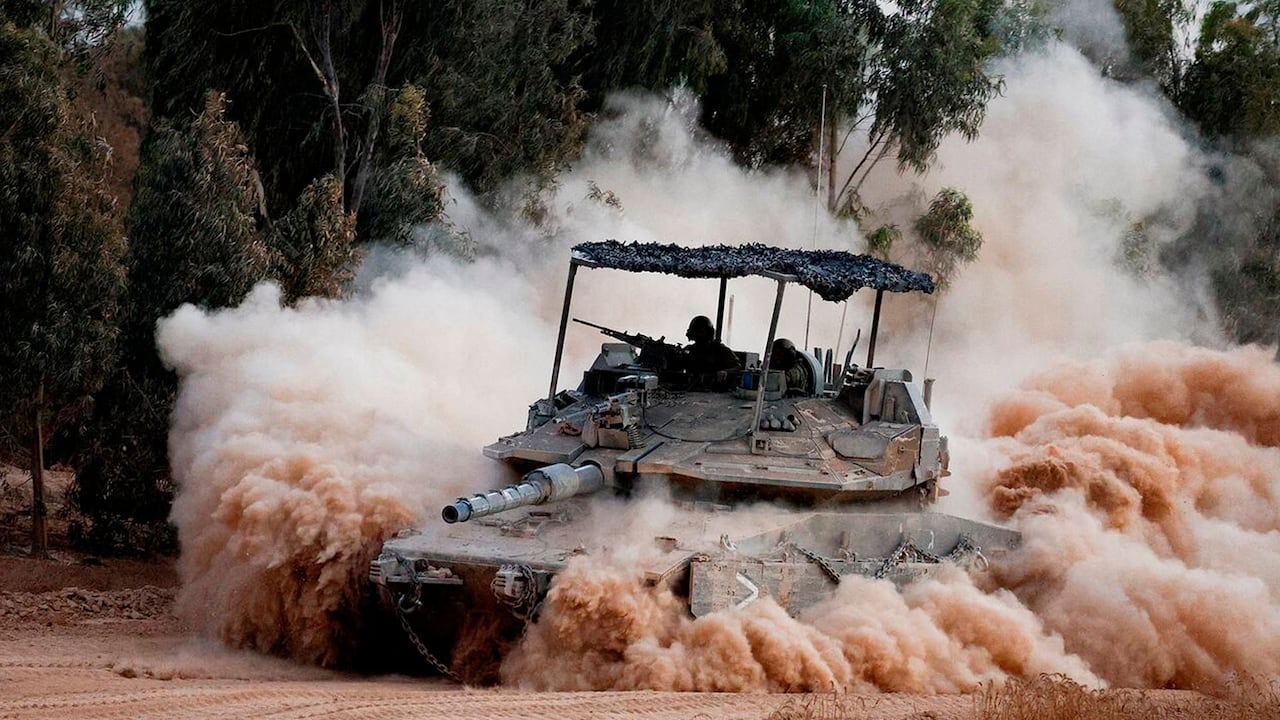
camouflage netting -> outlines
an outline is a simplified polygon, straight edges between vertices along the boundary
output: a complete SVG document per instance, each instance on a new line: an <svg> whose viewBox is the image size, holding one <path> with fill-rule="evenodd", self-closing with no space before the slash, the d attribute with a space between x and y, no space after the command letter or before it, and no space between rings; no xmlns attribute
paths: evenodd
<svg viewBox="0 0 1280 720"><path fill-rule="evenodd" d="M684 247L673 244L645 243L625 244L615 240L579 244L573 248L579 256L597 266L637 272L657 272L692 278L738 277L774 273L790 275L828 301L843 301L862 287L897 292L934 292L934 282L930 276L866 255L856 255L845 251L784 249L755 244L737 246L715 245L699 247Z"/></svg>

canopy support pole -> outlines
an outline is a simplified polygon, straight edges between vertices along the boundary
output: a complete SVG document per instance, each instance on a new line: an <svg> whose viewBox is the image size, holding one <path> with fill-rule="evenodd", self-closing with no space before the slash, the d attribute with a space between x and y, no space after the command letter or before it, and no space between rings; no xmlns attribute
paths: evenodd
<svg viewBox="0 0 1280 720"><path fill-rule="evenodd" d="M751 449L752 453L762 452L768 448L757 445L756 439L759 429L767 387L772 350L776 335L786 282L782 280L778 280L776 299L773 310L766 344L763 356L761 376L756 388L757 394L753 423L750 433L752 437Z"/></svg>
<svg viewBox="0 0 1280 720"><path fill-rule="evenodd" d="M883 298L884 293L884 289L878 289L876 293L870 337L866 367L869 369L874 368L874 359Z"/></svg>
<svg viewBox="0 0 1280 720"><path fill-rule="evenodd" d="M719 291L717 310L715 325L715 341L721 341L725 308L727 285L727 277L720 278Z"/></svg>
<svg viewBox="0 0 1280 720"><path fill-rule="evenodd" d="M547 398L553 405L557 386L570 311L571 300L578 263L571 261L566 286L553 366Z"/></svg>

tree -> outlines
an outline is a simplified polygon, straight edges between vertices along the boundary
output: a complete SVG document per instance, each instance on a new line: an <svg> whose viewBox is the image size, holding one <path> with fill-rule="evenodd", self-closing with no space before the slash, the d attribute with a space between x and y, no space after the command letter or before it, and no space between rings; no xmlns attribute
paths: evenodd
<svg viewBox="0 0 1280 720"><path fill-rule="evenodd" d="M861 105L850 116L848 134L866 127L867 141L865 151L843 182L833 201L836 206L852 207L859 204L858 191L878 162L894 154L900 170L925 171L943 138L955 132L970 140L976 137L983 120L987 103L1001 90L1003 80L988 73L987 61L1003 49L998 31L1009 33L1002 3L997 0L912 0L899 4L897 13L868 12L871 35L876 40L865 110ZM849 138L849 134L835 149L837 155ZM863 126L862 116L870 119L870 126Z"/></svg>
<svg viewBox="0 0 1280 720"><path fill-rule="evenodd" d="M1131 59L1132 68L1122 68L1118 75L1122 77L1131 74L1136 76L1153 78L1168 91L1176 93L1180 82L1184 63L1177 39L1180 26L1189 15L1182 0L1113 0L1114 6L1125 27Z"/></svg>
<svg viewBox="0 0 1280 720"><path fill-rule="evenodd" d="M126 220L131 243L126 261L131 282L121 319L120 361L103 391L83 438L71 501L90 520L86 539L100 550L123 549L138 544L137 531L141 531L152 544L167 518L170 493L167 456L168 419L176 393L177 380L163 365L154 346L155 322L185 302L218 308L238 303L257 282L271 278L280 264L279 253L262 239L263 199L253 159L237 126L225 119L226 102L222 94L208 93L202 112L185 127L159 122L144 145L135 199Z"/></svg>
<svg viewBox="0 0 1280 720"><path fill-rule="evenodd" d="M443 214L443 183L435 167L422 151L422 141L429 119L425 94L416 86L406 85L397 92L390 108L386 164L376 176L360 217L360 234L373 241L386 242L406 247L417 242L416 229L437 222Z"/></svg>
<svg viewBox="0 0 1280 720"><path fill-rule="evenodd" d="M47 555L43 482L43 457L47 435L82 416L105 380L114 360L120 296L125 284L123 258L126 246L114 199L104 191L108 152L71 114L71 103L60 71L63 65L60 49L42 32L0 20L0 129L0 221L0 272L6 280L0 287L0 372L7 379L0 391L0 418L24 418L30 438L30 463L33 482L32 519L32 554Z"/></svg>
<svg viewBox="0 0 1280 720"><path fill-rule="evenodd" d="M1280 24L1280 2L1273 1L1243 8L1231 2L1215 2L1204 17L1194 59L1187 71L1181 91L1175 99L1182 112L1210 135L1239 141L1273 135L1280 131Z"/></svg>
<svg viewBox="0 0 1280 720"><path fill-rule="evenodd" d="M961 263L971 262L977 259L983 240L981 234L972 225L973 212L971 203L963 193L954 188L944 188L931 201L928 211L915 221L915 229L919 236L926 256L926 264L940 287L944 288L949 285Z"/></svg>
<svg viewBox="0 0 1280 720"><path fill-rule="evenodd" d="M857 210L859 188L879 161L896 156L900 169L921 171L930 163L942 138L954 132L973 139L981 125L987 102L999 92L1001 80L988 72L988 60L1007 47L1020 47L1039 20L1021 4L1006 5L1002 0L912 0L888 5L867 0L697 0L685 3L641 3L601 0L592 6L596 43L575 54L571 64L592 96L585 107L595 108L607 90L638 85L659 90L681 82L702 95L702 125L730 146L739 161L750 166L810 163L821 142L838 156L855 133L867 135L867 147L849 175L832 179L830 204ZM827 99L829 138L818 139L824 90ZM843 140L837 138L838 126L846 130Z"/></svg>
<svg viewBox="0 0 1280 720"><path fill-rule="evenodd" d="M524 171L545 176L578 149L587 123L577 109L582 92L563 68L565 58L589 36L589 18L573 8L570 0L533 3L510 0L465 0L447 3L407 3L395 0L352 0L348 2L148 0L148 58L155 82L156 114L176 117L199 106L200 93L211 88L225 92L232 103L229 118L238 121L257 154L272 217L285 214L308 186L323 175L332 175L344 186L344 209L358 217L380 172L400 158L387 156L384 130L392 88L411 83L421 88L431 104L432 123L422 127L421 149L425 157L450 167L482 194L492 192L503 179Z"/></svg>

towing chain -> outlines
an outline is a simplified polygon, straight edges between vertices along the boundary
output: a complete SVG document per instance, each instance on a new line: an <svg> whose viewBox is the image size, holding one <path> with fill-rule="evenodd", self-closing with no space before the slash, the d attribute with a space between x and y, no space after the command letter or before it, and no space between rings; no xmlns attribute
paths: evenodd
<svg viewBox="0 0 1280 720"><path fill-rule="evenodd" d="M887 577L894 567L904 562L913 562L936 563L950 562L967 567L972 559L972 563L984 572L990 564L979 548L968 534L961 534L955 548L946 555L939 556L920 549L909 539L903 539L891 555L885 559L874 575L878 580Z"/></svg>
<svg viewBox="0 0 1280 720"><path fill-rule="evenodd" d="M411 602L405 602L410 596L406 593L399 593L394 598L394 604L400 624L410 641L424 660L440 673L458 683L462 683L461 677L435 656L427 647L412 628L408 615L421 607L421 585L415 583Z"/></svg>
<svg viewBox="0 0 1280 720"><path fill-rule="evenodd" d="M828 578L838 585L841 580L841 575L836 570L826 559L817 553L797 544L793 542L789 545L818 566Z"/></svg>
<svg viewBox="0 0 1280 720"><path fill-rule="evenodd" d="M979 546L975 544L969 534L961 534L956 547L943 558L966 567L975 567L981 572L985 572L989 567L989 562Z"/></svg>
<svg viewBox="0 0 1280 720"><path fill-rule="evenodd" d="M873 576L878 579L885 579L898 564L913 561L917 562L938 563L942 562L942 558L917 548L910 539L903 539L897 547L883 562Z"/></svg>

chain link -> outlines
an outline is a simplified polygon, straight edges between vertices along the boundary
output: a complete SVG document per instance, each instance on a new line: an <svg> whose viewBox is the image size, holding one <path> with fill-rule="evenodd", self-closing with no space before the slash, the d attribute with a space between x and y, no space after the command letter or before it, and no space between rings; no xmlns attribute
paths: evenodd
<svg viewBox="0 0 1280 720"><path fill-rule="evenodd" d="M817 553L795 543L790 543L790 546L803 555L818 566L828 578L838 585L841 580L841 575L826 559Z"/></svg>
<svg viewBox="0 0 1280 720"><path fill-rule="evenodd" d="M405 594L398 594L394 599L395 609L400 623L408 638L425 661L440 673L458 683L462 683L461 677L435 656L421 640L413 629L409 620L409 613L421 607L421 586L415 584L412 602L409 606L411 610L406 610L405 600L409 596Z"/></svg>
<svg viewBox="0 0 1280 720"><path fill-rule="evenodd" d="M969 558L973 558L974 564L979 566L980 570L986 570L990 563L969 535L961 534L955 548L946 555L939 556L920 549L909 539L904 539L889 557L884 560L873 577L883 580L897 565L907 562L930 563L934 564L950 562L960 565L969 565Z"/></svg>

